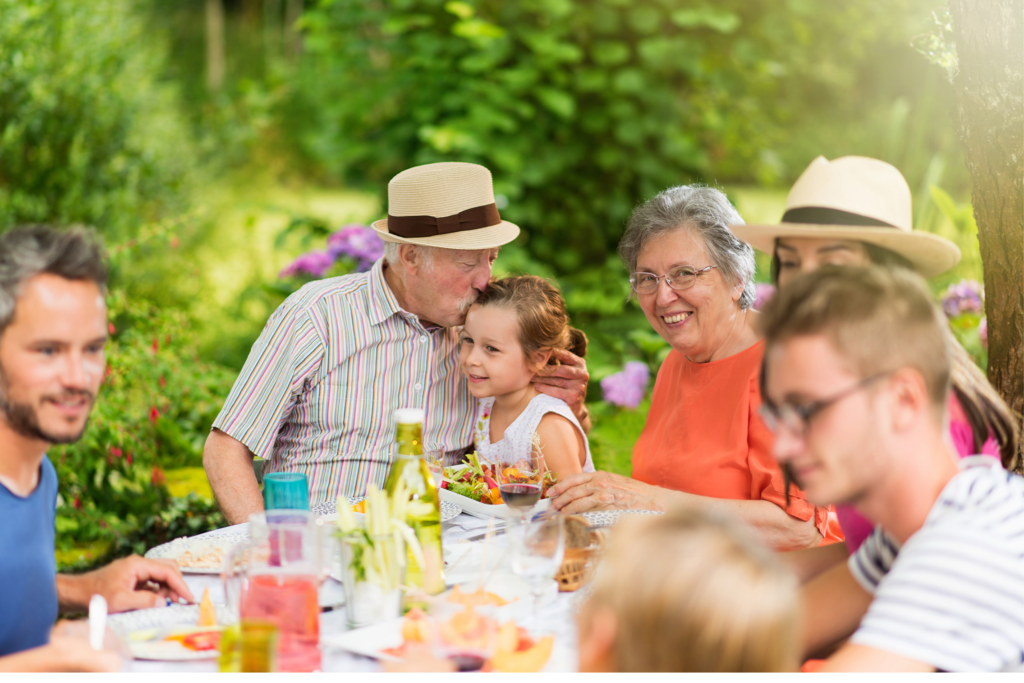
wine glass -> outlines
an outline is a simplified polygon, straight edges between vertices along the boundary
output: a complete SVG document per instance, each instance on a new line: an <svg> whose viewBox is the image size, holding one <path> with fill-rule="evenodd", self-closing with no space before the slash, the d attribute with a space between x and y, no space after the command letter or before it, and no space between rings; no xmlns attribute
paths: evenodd
<svg viewBox="0 0 1024 683"><path fill-rule="evenodd" d="M550 513L531 521L526 521L517 528L509 533L512 556L511 565L512 571L529 583L534 600L534 623L540 628L539 614L541 601L545 591L555 578L562 564L565 548L565 530L564 517L556 513Z"/></svg>
<svg viewBox="0 0 1024 683"><path fill-rule="evenodd" d="M434 451L424 451L424 458L428 468L432 476L436 487L440 489L443 478L444 460L445 452L440 450Z"/></svg>
<svg viewBox="0 0 1024 683"><path fill-rule="evenodd" d="M540 499L542 490L545 467L543 455L537 451L533 451L529 457L521 458L512 464L496 464L497 481L503 502L516 512L520 520L524 521L529 512Z"/></svg>

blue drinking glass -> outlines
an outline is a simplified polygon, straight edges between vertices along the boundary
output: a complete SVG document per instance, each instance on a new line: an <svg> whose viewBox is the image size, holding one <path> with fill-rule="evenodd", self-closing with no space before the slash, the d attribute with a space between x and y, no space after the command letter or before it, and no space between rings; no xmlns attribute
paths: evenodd
<svg viewBox="0 0 1024 683"><path fill-rule="evenodd" d="M308 485L306 475L299 473L276 472L264 474L264 487L265 509L270 510L284 509L295 510L310 510Z"/></svg>

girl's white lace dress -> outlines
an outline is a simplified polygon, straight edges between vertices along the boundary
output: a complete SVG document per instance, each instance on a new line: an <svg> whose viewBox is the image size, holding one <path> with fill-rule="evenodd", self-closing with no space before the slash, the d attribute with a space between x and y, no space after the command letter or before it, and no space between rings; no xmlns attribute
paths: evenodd
<svg viewBox="0 0 1024 683"><path fill-rule="evenodd" d="M581 471L592 473L595 469L593 465L588 441L578 421L567 404L561 400L542 393L533 398L526 408L506 430L503 437L495 443L491 443L489 422L494 401L493 397L478 399L474 440L477 453L486 460L510 465L521 459L528 459L532 450L533 436L543 416L551 411L569 420L582 436L586 450L586 460Z"/></svg>

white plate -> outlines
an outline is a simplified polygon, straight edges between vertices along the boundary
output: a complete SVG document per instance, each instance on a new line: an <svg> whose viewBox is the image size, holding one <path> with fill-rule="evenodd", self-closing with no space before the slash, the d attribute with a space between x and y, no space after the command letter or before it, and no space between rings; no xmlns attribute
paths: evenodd
<svg viewBox="0 0 1024 683"><path fill-rule="evenodd" d="M337 635L329 636L321 636L321 647L340 649L356 654L383 661L401 661L397 658L381 650L400 646L403 642L401 631L403 622L401 618L358 629L349 630ZM556 640L552 655L542 671L549 672L575 671L576 667L575 657L560 635ZM508 620L512 615L505 611L514 605L529 605L529 600L520 600L501 609L498 615L499 623ZM518 577L500 577L504 580ZM497 585L489 582L489 586L493 587Z"/></svg>
<svg viewBox="0 0 1024 683"><path fill-rule="evenodd" d="M145 553L145 557L155 559L170 559L174 560L187 551L191 551L194 555L203 553L213 550L219 550L222 558L236 545L249 541L249 523L245 523L212 531L192 537L182 537L153 548ZM179 567L183 573L220 575L222 569L222 565L215 567Z"/></svg>
<svg viewBox="0 0 1024 683"><path fill-rule="evenodd" d="M442 499L440 503L440 510L441 522L444 523L452 520L463 512L459 505ZM311 511L320 519L325 519L330 522L334 522L337 509L335 503L325 503L311 507Z"/></svg>
<svg viewBox="0 0 1024 683"><path fill-rule="evenodd" d="M461 507L462 512L478 518L485 519L493 517L507 519L515 514L506 504L498 505L488 505L445 489L440 489L439 492L442 502L447 502ZM534 511L538 512L547 509L550 505L550 499L542 499L534 507Z"/></svg>
<svg viewBox="0 0 1024 683"><path fill-rule="evenodd" d="M186 661L216 659L219 655L218 650L198 651L190 650L177 641L145 641L131 640L130 634L158 629L194 626L198 620L199 609L198 605L172 605L167 607L146 609L112 615L108 617L107 623L111 630L125 641L136 659L167 661ZM218 624L223 625L230 623L235 619L225 605L215 605Z"/></svg>
<svg viewBox="0 0 1024 683"><path fill-rule="evenodd" d="M384 649L401 646L404 641L401 633L403 617L362 628L349 630L337 635L326 636L321 634L321 648L331 648L344 650L351 653L383 661L402 661L398 658L380 651Z"/></svg>
<svg viewBox="0 0 1024 683"><path fill-rule="evenodd" d="M609 527L620 521L624 516L631 515L659 515L664 513L659 511L647 510L610 510L606 511L597 511L577 513L577 515L583 517L594 528Z"/></svg>

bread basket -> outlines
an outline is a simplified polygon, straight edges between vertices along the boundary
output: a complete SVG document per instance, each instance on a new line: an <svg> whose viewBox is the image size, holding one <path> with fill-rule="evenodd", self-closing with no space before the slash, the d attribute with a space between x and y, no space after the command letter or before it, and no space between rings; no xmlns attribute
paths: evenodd
<svg viewBox="0 0 1024 683"><path fill-rule="evenodd" d="M556 577L560 592L574 592L589 580L598 561L604 546L603 534L591 528L586 520L577 516L571 516L566 519L567 530L566 547L563 561Z"/></svg>

